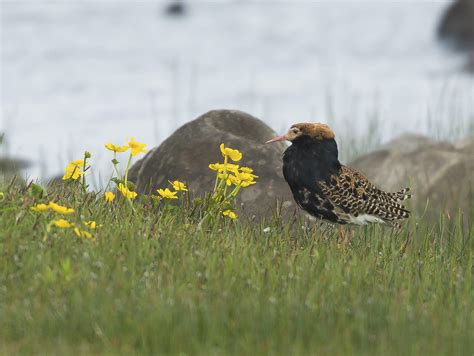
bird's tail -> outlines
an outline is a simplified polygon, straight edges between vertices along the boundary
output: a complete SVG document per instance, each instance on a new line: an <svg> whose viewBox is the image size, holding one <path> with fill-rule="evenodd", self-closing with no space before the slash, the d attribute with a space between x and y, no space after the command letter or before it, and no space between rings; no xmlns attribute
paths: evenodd
<svg viewBox="0 0 474 356"><path fill-rule="evenodd" d="M410 194L405 194L410 191L410 188L406 188L394 193L390 193L391 198L395 200L396 201L403 201L411 198L413 196Z"/></svg>

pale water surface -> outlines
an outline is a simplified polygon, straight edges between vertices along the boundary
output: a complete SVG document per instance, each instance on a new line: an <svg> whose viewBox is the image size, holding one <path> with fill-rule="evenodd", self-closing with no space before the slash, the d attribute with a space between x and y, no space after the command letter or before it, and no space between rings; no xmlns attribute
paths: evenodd
<svg viewBox="0 0 474 356"><path fill-rule="evenodd" d="M462 70L464 57L450 53L437 42L435 28L448 2L406 1L247 2L243 1L192 2L187 15L181 18L168 18L163 15L164 2L66 1L62 2L14 1L1 3L1 104L0 130L7 132L9 154L26 158L36 163L27 173L32 177L59 174L68 159L80 158L85 148L93 153L96 171L106 172L109 156L103 149L103 142L121 143L129 136L155 146L182 124L211 109L232 108L243 110L261 118L278 132L295 122L315 120L332 123L343 147L342 137L367 134L369 124L376 125L383 141L406 130L445 136L448 129L462 130L474 120L474 79Z"/></svg>

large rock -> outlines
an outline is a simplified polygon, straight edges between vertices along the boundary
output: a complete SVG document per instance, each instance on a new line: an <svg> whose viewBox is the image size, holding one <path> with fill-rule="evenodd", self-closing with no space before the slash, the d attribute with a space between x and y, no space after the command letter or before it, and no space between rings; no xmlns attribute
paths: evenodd
<svg viewBox="0 0 474 356"><path fill-rule="evenodd" d="M457 48L465 50L470 50L474 49L474 0L458 0L449 6L441 22L439 29L439 33L440 37L447 40Z"/></svg>
<svg viewBox="0 0 474 356"><path fill-rule="evenodd" d="M30 166L29 162L25 160L21 159L10 158L4 157L0 157L0 188L8 185L13 177L17 176L17 182L24 183L23 179L19 178L21 171L26 168Z"/></svg>
<svg viewBox="0 0 474 356"><path fill-rule="evenodd" d="M296 207L289 189L282 175L282 155L287 145L282 143L267 145L263 143L276 134L266 124L250 115L240 111L222 110L215 110L207 113L181 127L160 145L149 152L131 168L130 179L136 183L138 192L149 193L160 187L167 186L169 180L179 179L187 183L193 196L211 191L214 185L215 173L208 168L208 164L222 161L219 145L223 143L242 152L243 158L240 165L252 167L259 177L256 184L241 191L239 203L241 207L240 213L250 217L254 216L258 217L269 216L276 207L282 205L286 214L294 213Z"/></svg>
<svg viewBox="0 0 474 356"><path fill-rule="evenodd" d="M441 212L446 211L453 213L459 208L468 213L473 208L474 198L474 137L467 138L454 145L446 142L438 142L425 137L410 134L399 137L378 150L361 157L352 162L350 166L358 169L365 173L367 177L382 188L391 191L396 191L407 186L412 186L414 208L424 209L428 201L428 214L434 217Z"/></svg>

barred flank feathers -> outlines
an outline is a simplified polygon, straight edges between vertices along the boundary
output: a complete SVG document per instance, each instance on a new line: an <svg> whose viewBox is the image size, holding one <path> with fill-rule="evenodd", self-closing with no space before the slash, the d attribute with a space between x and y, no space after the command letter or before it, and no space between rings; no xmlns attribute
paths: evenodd
<svg viewBox="0 0 474 356"><path fill-rule="evenodd" d="M412 196L405 193L409 191L409 187L394 193L384 192L371 183L368 179L355 169L344 166L342 166L340 171L332 176L329 180L318 182L327 198L336 206L340 208L347 214L356 217L360 214L367 214L375 216L381 219L388 224L393 225L398 221L409 217L410 213L405 207L398 202L408 199Z"/></svg>

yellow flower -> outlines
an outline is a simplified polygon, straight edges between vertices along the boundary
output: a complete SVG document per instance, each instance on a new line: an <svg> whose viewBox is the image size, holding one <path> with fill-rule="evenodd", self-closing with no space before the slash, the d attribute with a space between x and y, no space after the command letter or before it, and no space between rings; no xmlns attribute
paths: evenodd
<svg viewBox="0 0 474 356"><path fill-rule="evenodd" d="M70 162L69 163L65 169L65 173L62 179L65 180L71 179L76 180L81 177L84 173L82 170L84 165L84 161L85 160L82 159L78 160L74 160Z"/></svg>
<svg viewBox="0 0 474 356"><path fill-rule="evenodd" d="M53 202L49 202L48 207L49 205L49 208L60 214L68 215L74 213L74 209L65 207L66 206L62 206Z"/></svg>
<svg viewBox="0 0 474 356"><path fill-rule="evenodd" d="M233 211L229 210L226 210L221 213L225 216L227 216L232 219L237 219L237 215Z"/></svg>
<svg viewBox="0 0 474 356"><path fill-rule="evenodd" d="M209 164L209 168L212 170L216 171L220 171L224 169L224 164L218 163L212 163L214 164Z"/></svg>
<svg viewBox="0 0 474 356"><path fill-rule="evenodd" d="M242 181L241 184L242 187L244 188L254 184L256 184L256 182L254 181Z"/></svg>
<svg viewBox="0 0 474 356"><path fill-rule="evenodd" d="M239 175L240 179L247 181L251 181L255 179L253 178L257 178L259 177L250 173L243 172L239 172Z"/></svg>
<svg viewBox="0 0 474 356"><path fill-rule="evenodd" d="M0 192L0 201L4 199L4 193L2 192Z"/></svg>
<svg viewBox="0 0 474 356"><path fill-rule="evenodd" d="M225 164L219 163L215 163L213 164L209 164L209 168L215 171L222 172L226 170L226 171L233 172L238 172L239 168L239 165L229 163Z"/></svg>
<svg viewBox="0 0 474 356"><path fill-rule="evenodd" d="M248 167L240 167L241 172L246 173L253 173L253 169Z"/></svg>
<svg viewBox="0 0 474 356"><path fill-rule="evenodd" d="M237 173L239 169L239 165L236 165L234 164L229 163L225 165L225 169L229 172Z"/></svg>
<svg viewBox="0 0 474 356"><path fill-rule="evenodd" d="M177 192L172 192L167 188L165 189L157 189L158 194L163 198L172 199L178 199L177 194Z"/></svg>
<svg viewBox="0 0 474 356"><path fill-rule="evenodd" d="M88 239L92 238L92 234L86 231L80 229L76 227L74 230L75 234L79 237L90 238Z"/></svg>
<svg viewBox="0 0 474 356"><path fill-rule="evenodd" d="M120 183L119 182L118 189L125 198L133 200L137 197L137 193L129 190L124 184Z"/></svg>
<svg viewBox="0 0 474 356"><path fill-rule="evenodd" d="M185 183L184 183L180 181L176 180L172 182L170 182L172 185L174 189L174 190L179 191L188 191L187 187L186 187Z"/></svg>
<svg viewBox="0 0 474 356"><path fill-rule="evenodd" d="M231 179L231 175L229 174L220 173L217 176L221 181L225 180L227 185L228 186L229 186L234 183L233 179Z"/></svg>
<svg viewBox="0 0 474 356"><path fill-rule="evenodd" d="M91 229L96 229L97 225L95 221L84 221L84 225L85 225Z"/></svg>
<svg viewBox="0 0 474 356"><path fill-rule="evenodd" d="M223 142L220 146L220 148L221 152L224 157L228 157L232 160L236 162L241 160L242 158L242 153L239 151L238 150L227 147L226 148Z"/></svg>
<svg viewBox="0 0 474 356"><path fill-rule="evenodd" d="M121 146L112 144L113 143L107 143L106 145L105 143L105 148L111 151L116 152L123 152L127 151L130 147L131 146L125 145Z"/></svg>
<svg viewBox="0 0 474 356"><path fill-rule="evenodd" d="M109 203L113 201L115 199L115 195L114 193L109 191L110 192L105 192L104 195L105 201Z"/></svg>
<svg viewBox="0 0 474 356"><path fill-rule="evenodd" d="M146 144L141 143L134 140L134 138L132 138L128 141L128 145L131 149L131 152L132 156L138 155L140 153L146 153L146 150L144 149L146 146Z"/></svg>
<svg viewBox="0 0 474 356"><path fill-rule="evenodd" d="M37 204L36 206L32 207L31 206L31 210L35 211L36 212L41 212L48 211L50 209L49 205L40 203L42 204Z"/></svg>
<svg viewBox="0 0 474 356"><path fill-rule="evenodd" d="M227 185L233 185L231 184L238 185L241 183L241 179L237 176L236 175L227 173L228 174L220 173L216 176L221 180L225 180Z"/></svg>
<svg viewBox="0 0 474 356"><path fill-rule="evenodd" d="M62 228L69 228L73 226L70 222L64 219L59 219L57 220L53 220L53 224L57 227Z"/></svg>
<svg viewBox="0 0 474 356"><path fill-rule="evenodd" d="M250 173L247 173L243 171L242 171L238 173L238 177L241 181L241 186L244 187L248 187L249 185L256 184L255 180L254 179L259 177Z"/></svg>

